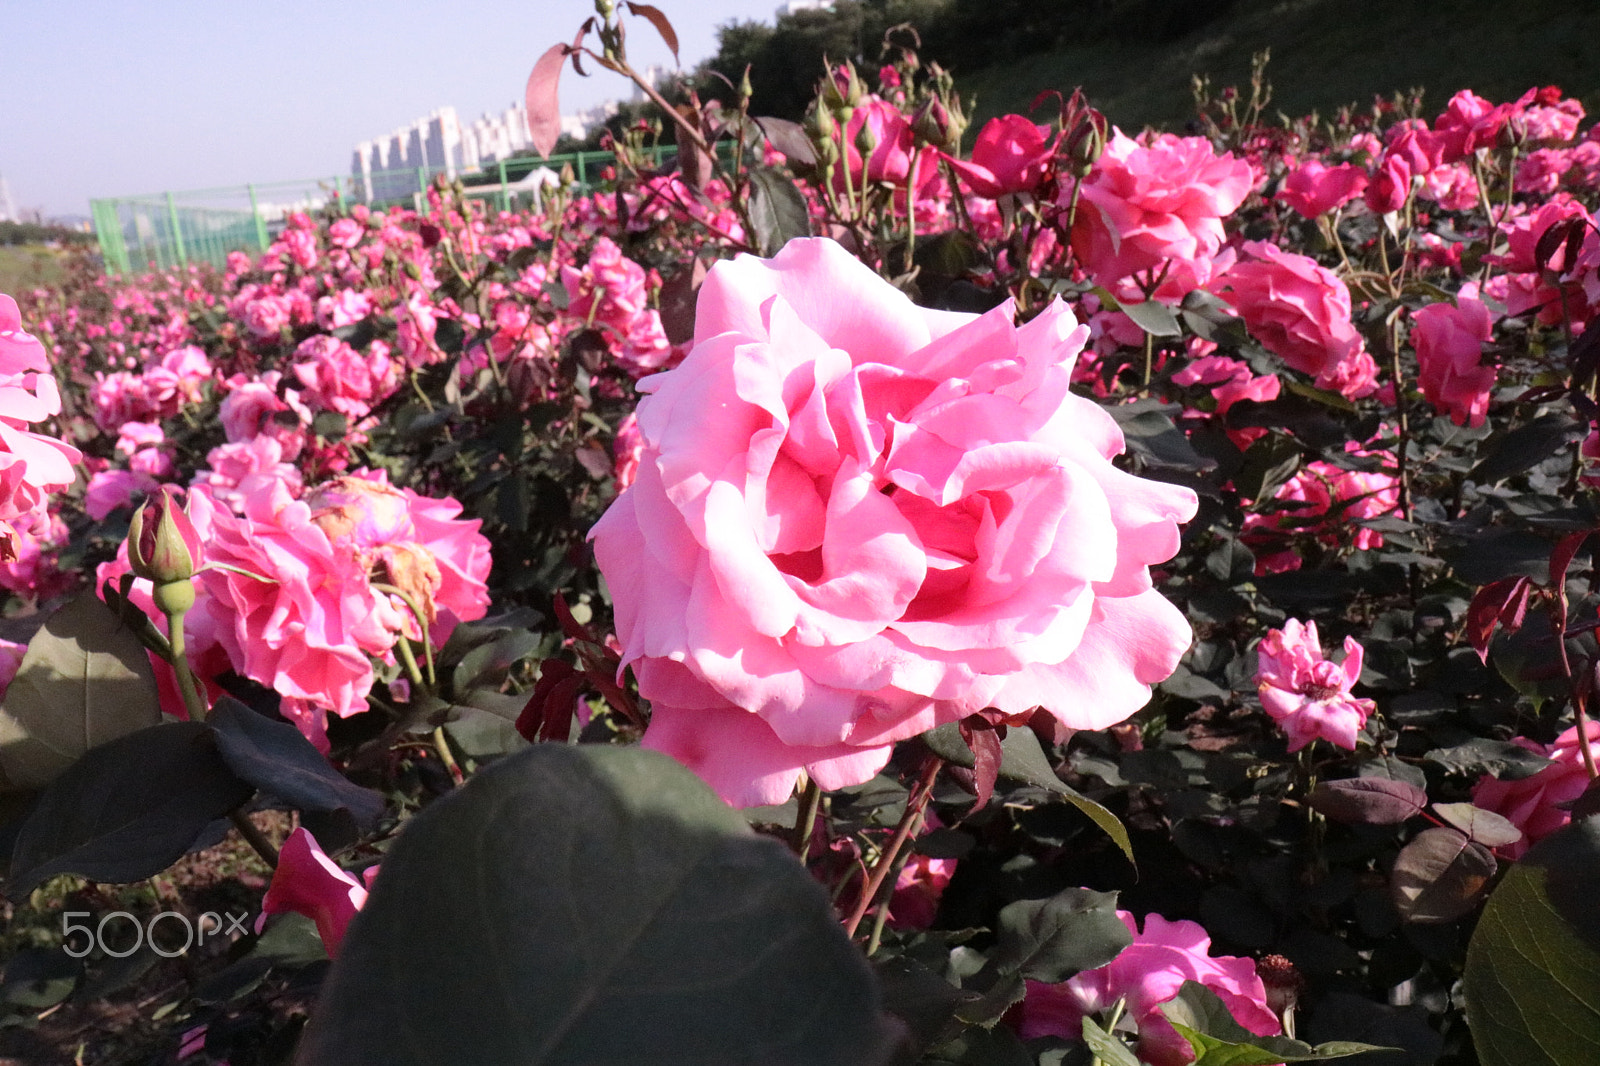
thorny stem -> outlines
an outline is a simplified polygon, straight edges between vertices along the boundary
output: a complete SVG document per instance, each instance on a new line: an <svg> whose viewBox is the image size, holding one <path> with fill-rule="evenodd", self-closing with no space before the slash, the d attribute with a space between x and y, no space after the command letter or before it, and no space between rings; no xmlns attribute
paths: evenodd
<svg viewBox="0 0 1600 1066"><path fill-rule="evenodd" d="M1401 373L1395 322L1391 321L1388 334L1387 352L1390 374L1394 388L1399 440L1397 451L1397 473L1399 513L1401 518L1409 520L1411 516L1408 457L1410 435L1405 383Z"/></svg>
<svg viewBox="0 0 1600 1066"><path fill-rule="evenodd" d="M398 587L391 584L374 582L372 586L375 591L396 596L405 604L417 622L419 631L422 635L421 643L423 647L428 687L437 685L431 642L428 638L429 627L426 619L412 596ZM411 670L415 671L415 662L407 645L402 650L402 654L410 662ZM404 645L407 638L402 632L396 644ZM421 684L420 678L414 678L415 683Z"/></svg>
<svg viewBox="0 0 1600 1066"><path fill-rule="evenodd" d="M934 780L945 761L935 756L931 758L908 798L905 811L887 848L880 854L863 886L850 916L844 924L846 935L853 938L860 923L872 901L894 865L895 860L922 814L931 795Z"/></svg>
<svg viewBox="0 0 1600 1066"><path fill-rule="evenodd" d="M453 783L458 787L464 784L464 775L451 750L442 726L433 728L432 737L434 746L451 777Z"/></svg>
<svg viewBox="0 0 1600 1066"><path fill-rule="evenodd" d="M873 926L865 952L869 958L875 954L880 944L883 931L890 913L890 903L900 875L910 858L912 853L910 849L903 848L894 862L889 876L884 879L875 913ZM924 812L919 811L911 830L912 837L919 832L924 820Z"/></svg>

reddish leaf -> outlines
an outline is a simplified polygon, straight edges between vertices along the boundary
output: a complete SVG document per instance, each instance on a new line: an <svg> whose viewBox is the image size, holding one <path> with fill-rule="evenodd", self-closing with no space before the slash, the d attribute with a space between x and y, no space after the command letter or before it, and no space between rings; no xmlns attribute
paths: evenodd
<svg viewBox="0 0 1600 1066"><path fill-rule="evenodd" d="M774 117L758 117L754 119L766 138L778 151L782 152L792 166L816 166L815 150L803 128L798 123Z"/></svg>
<svg viewBox="0 0 1600 1066"><path fill-rule="evenodd" d="M1502 815L1475 806L1466 802L1435 804L1433 810L1440 819L1458 829L1476 843L1492 848L1508 845L1522 839L1523 832Z"/></svg>
<svg viewBox="0 0 1600 1066"><path fill-rule="evenodd" d="M997 728L978 715L972 715L960 722L961 735L974 753L973 781L976 798L976 809L980 810L987 805L993 793L1003 756L1001 738Z"/></svg>
<svg viewBox="0 0 1600 1066"><path fill-rule="evenodd" d="M531 743L555 739L565 740L569 730L575 701L585 679L571 665L562 660L551 658L541 664L540 677L515 724L517 731Z"/></svg>
<svg viewBox="0 0 1600 1066"><path fill-rule="evenodd" d="M587 627L577 621L571 612L562 595L558 592L553 599L554 608L559 622L565 635L572 640L593 643L600 643Z"/></svg>
<svg viewBox="0 0 1600 1066"><path fill-rule="evenodd" d="M1565 583L1567 572L1573 559L1591 531L1584 530L1569 534L1560 541L1552 553L1549 564L1551 576L1550 580L1551 586L1559 592Z"/></svg>
<svg viewBox="0 0 1600 1066"><path fill-rule="evenodd" d="M1384 778L1369 777L1332 780L1319 783L1307 799L1308 805L1332 821L1348 824L1390 825L1400 823L1419 813L1427 805L1428 797L1424 791L1406 782Z"/></svg>
<svg viewBox="0 0 1600 1066"><path fill-rule="evenodd" d="M672 25L663 12L650 4L636 3L629 1L626 6L633 15L647 18L658 32L673 54L675 62L677 62L679 49L677 37Z"/></svg>
<svg viewBox="0 0 1600 1066"><path fill-rule="evenodd" d="M1469 912L1481 898L1498 866L1491 852L1456 829L1442 827L1426 829L1404 847L1396 858L1391 879L1391 895L1397 910L1406 921L1434 923L1451 921Z"/></svg>
<svg viewBox="0 0 1600 1066"><path fill-rule="evenodd" d="M1524 575L1498 580L1480 588L1471 601L1467 614L1467 635L1469 642L1478 653L1482 661L1486 662L1489 644L1497 624L1504 624L1509 632L1514 632L1522 623L1530 590L1530 579Z"/></svg>
<svg viewBox="0 0 1600 1066"><path fill-rule="evenodd" d="M561 134L560 109L558 94L559 77L570 49L565 43L551 46L537 61L528 80L525 93L525 103L530 135L534 147L542 157L549 157Z"/></svg>
<svg viewBox="0 0 1600 1066"><path fill-rule="evenodd" d="M681 269L662 282L659 299L659 312L663 330L671 344L683 344L692 339L698 293L708 272L705 262L697 258L685 269Z"/></svg>

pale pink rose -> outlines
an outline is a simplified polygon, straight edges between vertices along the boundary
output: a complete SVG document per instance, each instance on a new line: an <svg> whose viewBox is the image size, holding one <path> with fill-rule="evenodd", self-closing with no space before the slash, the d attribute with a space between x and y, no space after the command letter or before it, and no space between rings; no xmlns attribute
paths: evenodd
<svg viewBox="0 0 1600 1066"><path fill-rule="evenodd" d="M364 228L361 223L352 218L346 218L335 221L329 228L329 242L336 247L348 250L355 247L360 241L364 233Z"/></svg>
<svg viewBox="0 0 1600 1066"><path fill-rule="evenodd" d="M1578 126L1586 115L1581 103L1575 99L1562 99L1560 88L1550 85L1534 94L1534 101L1518 113L1529 140L1566 143L1575 137Z"/></svg>
<svg viewBox="0 0 1600 1066"><path fill-rule="evenodd" d="M89 516L96 521L101 521L116 509L130 507L133 497L137 494L147 493L156 487L157 482L153 476L129 470L119 469L108 469L92 475L85 492L84 507Z"/></svg>
<svg viewBox="0 0 1600 1066"><path fill-rule="evenodd" d="M369 295L354 289L341 289L336 293L319 298L316 305L316 319L319 326L330 331L362 321L372 313L372 301Z"/></svg>
<svg viewBox="0 0 1600 1066"><path fill-rule="evenodd" d="M1478 184L1471 168L1462 163L1438 165L1423 176L1418 188L1418 194L1422 197L1433 201L1445 210L1463 212L1472 210L1478 205L1479 195Z"/></svg>
<svg viewBox="0 0 1600 1066"><path fill-rule="evenodd" d="M270 482L282 483L291 496L298 496L302 488L302 477L297 467L284 460L284 450L278 440L265 434L245 441L220 445L207 454L208 468L197 471L190 484L205 488L213 499L236 512L243 512L245 499L255 492L266 491Z"/></svg>
<svg viewBox="0 0 1600 1066"><path fill-rule="evenodd" d="M1415 312L1412 335L1419 366L1419 384L1426 398L1458 425L1481 426L1485 420L1490 394L1496 382L1496 367L1480 365L1484 346L1492 337L1492 321L1488 308L1476 299L1460 295L1455 306L1442 302L1430 304Z"/></svg>
<svg viewBox="0 0 1600 1066"><path fill-rule="evenodd" d="M439 312L421 292L413 292L395 311L397 326L397 342L403 358L413 366L434 362L440 354L434 342Z"/></svg>
<svg viewBox="0 0 1600 1066"><path fill-rule="evenodd" d="M1347 636L1343 644L1345 655L1342 666L1324 658L1314 620L1303 624L1290 618L1282 630L1270 629L1258 648L1257 688L1264 708L1288 735L1290 752L1297 751L1319 737L1352 751L1356 747L1357 735L1376 706L1373 700L1353 697L1349 691L1359 680L1364 649L1353 637Z"/></svg>
<svg viewBox="0 0 1600 1066"><path fill-rule="evenodd" d="M118 430L118 438L115 446L116 450L126 455L130 455L146 447L161 445L165 440L165 434L160 424L156 422L135 421L123 424Z"/></svg>
<svg viewBox="0 0 1600 1066"><path fill-rule="evenodd" d="M278 397L277 388L281 375L276 371L270 371L261 379L249 379L237 374L226 383L230 390L219 405L219 417L228 441L234 443L248 441L263 433L279 413L290 411L290 406Z"/></svg>
<svg viewBox="0 0 1600 1066"><path fill-rule="evenodd" d="M373 668L367 656L386 653L400 624L389 601L374 592L354 551L338 549L312 521L310 507L291 498L282 482L269 481L245 497L241 516L211 505L202 491L191 494L191 512L209 511L211 534L206 543L208 562L228 565L256 576L210 567L200 574L206 592L231 623L218 636L237 672L289 697L302 699L344 717L366 709L366 697L373 683Z"/></svg>
<svg viewBox="0 0 1600 1066"><path fill-rule="evenodd" d="M968 162L940 153L965 181L977 196L994 199L1007 194L1034 191L1045 179L1054 150L1047 127L1040 127L1024 116L1009 114L989 120L979 132Z"/></svg>
<svg viewBox="0 0 1600 1066"><path fill-rule="evenodd" d="M361 471L322 484L306 496L313 520L337 546L347 546L370 572L404 591L422 612L434 643L442 645L458 622L475 620L485 615L489 601L486 582L491 563L488 541L478 532L481 520L458 520L462 506L453 499L435 499L389 485L386 472ZM410 623L408 613L401 616L413 638L422 636Z"/></svg>
<svg viewBox="0 0 1600 1066"><path fill-rule="evenodd" d="M1112 290L1127 292L1124 281L1136 289L1152 288L1165 275L1155 294L1164 299L1176 299L1212 278L1212 260L1224 243L1223 219L1237 209L1254 185L1252 166L1228 154L1218 157L1206 139L1159 135L1146 147L1117 131L1082 186L1071 240L1075 251L1096 282Z"/></svg>
<svg viewBox="0 0 1600 1066"><path fill-rule="evenodd" d="M44 516L50 494L65 490L75 482L82 455L77 448L62 441L33 432L27 428L61 413L60 395L42 344L22 329L19 307L11 297L0 293L0 559L14 559L17 548L10 535Z"/></svg>
<svg viewBox="0 0 1600 1066"><path fill-rule="evenodd" d="M1168 676L1192 637L1180 613L1151 587L1148 566L1170 558L1198 502L1191 491L1122 474L1109 460L1123 448L1122 434L1102 408L1068 392L1073 362L1087 334L1060 302L1019 328L1008 303L983 316L921 309L831 240L794 240L771 261L745 257L715 265L699 296L693 348L678 369L644 380L638 419L645 447L636 482L614 502L591 534L614 600L618 638L654 713L644 743L681 759L737 806L782 802L803 768L827 790L866 780L883 765L894 742L987 708L1016 715L1042 705L1072 726L1092 729L1119 721L1147 702L1151 684Z"/></svg>
<svg viewBox="0 0 1600 1066"><path fill-rule="evenodd" d="M661 326L658 312L648 306L647 275L642 267L626 257L614 242L603 236L596 240L588 261L581 271L571 266L562 266L562 280L571 298L564 316L574 324L591 324L600 329L612 350L631 373L639 374L662 366L671 355L671 347Z"/></svg>
<svg viewBox="0 0 1600 1066"><path fill-rule="evenodd" d="M1333 389L1353 398L1369 395L1375 388L1375 368L1352 321L1349 288L1334 274L1306 256L1282 251L1269 242L1259 241L1244 245L1246 255L1211 285L1214 290L1233 305L1254 338L1296 370L1315 376L1318 387Z"/></svg>
<svg viewBox="0 0 1600 1066"><path fill-rule="evenodd" d="M1547 197L1553 194L1560 188L1563 177L1570 168L1572 155L1571 150L1542 148L1529 153L1518 161L1514 182L1515 192L1522 195Z"/></svg>
<svg viewBox="0 0 1600 1066"><path fill-rule="evenodd" d="M613 443L615 486L619 493L627 489L635 480L643 452L643 442L638 426L636 414L631 411L618 426Z"/></svg>
<svg viewBox="0 0 1600 1066"><path fill-rule="evenodd" d="M378 867L368 867L364 884L342 869L329 858L306 829L297 826L285 841L279 853L279 862L262 902L256 928L258 933L264 929L267 917L275 913L294 912L312 919L330 957L336 955L349 922L364 904Z"/></svg>
<svg viewBox="0 0 1600 1066"><path fill-rule="evenodd" d="M280 241L295 264L305 270L309 270L315 267L318 257L316 237L314 233L303 229L289 229L282 234Z"/></svg>
<svg viewBox="0 0 1600 1066"><path fill-rule="evenodd" d="M1310 159L1286 177L1276 196L1307 219L1315 218L1344 205L1361 194L1368 183L1368 176L1363 168L1350 164L1328 167L1318 159Z"/></svg>
<svg viewBox="0 0 1600 1066"><path fill-rule="evenodd" d="M318 334L303 341L295 350L291 371L303 387L302 397L310 406L343 413L353 420L365 417L375 405L392 393L398 381L397 368L385 349L362 355L345 342L326 334Z"/></svg>
<svg viewBox="0 0 1600 1066"><path fill-rule="evenodd" d="M270 293L250 300L243 305L242 318L247 330L254 336L261 338L276 337L291 321L291 302L284 296Z"/></svg>
<svg viewBox="0 0 1600 1066"><path fill-rule="evenodd" d="M170 417L177 414L184 404L197 403L203 398L202 385L211 378L212 368L203 351L191 345L176 349L163 356L159 362L146 367L144 374L147 396L161 417Z"/></svg>
<svg viewBox="0 0 1600 1066"><path fill-rule="evenodd" d="M1577 727L1573 726L1560 735L1554 744L1547 747L1520 737L1513 742L1553 761L1530 776L1516 780L1498 779L1484 774L1472 790L1472 804L1506 817L1524 834L1520 840L1496 849L1497 853L1509 859L1518 859L1535 843L1567 825L1571 819L1570 805L1588 789L1590 781L1579 745ZM1590 722L1589 730L1591 752L1600 762L1600 723Z"/></svg>
<svg viewBox="0 0 1600 1066"><path fill-rule="evenodd" d="M1048 1035L1081 1040L1083 1018L1110 1009L1119 999L1139 1031L1138 1056L1152 1066L1183 1066L1195 1058L1189 1044L1169 1023L1158 1007L1176 997L1185 981L1197 981L1218 995L1239 1025L1262 1037L1281 1033L1279 1018L1267 1005L1265 988L1252 959L1210 955L1210 938L1200 924L1187 920L1169 921L1157 914L1146 915L1142 932L1131 912L1116 912L1133 936L1133 943L1106 966L1078 974L1056 985L1027 980L1019 1031L1026 1040Z"/></svg>

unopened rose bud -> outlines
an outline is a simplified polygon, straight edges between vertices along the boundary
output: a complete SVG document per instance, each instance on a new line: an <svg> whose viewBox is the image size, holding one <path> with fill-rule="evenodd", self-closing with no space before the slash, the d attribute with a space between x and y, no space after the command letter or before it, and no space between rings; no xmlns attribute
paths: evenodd
<svg viewBox="0 0 1600 1066"><path fill-rule="evenodd" d="M813 105L806 119L805 128L819 162L825 164L837 159L838 153L837 135L838 127L829 109L819 103Z"/></svg>
<svg viewBox="0 0 1600 1066"><path fill-rule="evenodd" d="M202 548L200 538L186 512L177 502L177 488L163 484L158 492L144 502L133 517L128 534L128 552L130 567L136 576L149 579L158 584L189 580L202 561Z"/></svg>
<svg viewBox="0 0 1600 1066"><path fill-rule="evenodd" d="M1068 131L1064 144L1065 153L1072 162L1074 172L1081 177L1087 175L1104 150L1108 131L1108 122L1103 114L1092 108L1084 108Z"/></svg>
<svg viewBox="0 0 1600 1066"><path fill-rule="evenodd" d="M959 97L951 96L948 105L937 97L929 96L919 107L912 120L913 132L921 141L953 155L959 154L961 140L966 124L965 118L961 111Z"/></svg>
<svg viewBox="0 0 1600 1066"><path fill-rule="evenodd" d="M737 90L740 104L742 105L749 101L753 94L753 87L750 78L750 65L747 63Z"/></svg>
<svg viewBox="0 0 1600 1066"><path fill-rule="evenodd" d="M1520 114L1511 114L1500 129L1497 140L1499 147L1504 148L1517 149L1522 147L1527 141L1527 126L1525 118Z"/></svg>
<svg viewBox="0 0 1600 1066"><path fill-rule="evenodd" d="M819 96L827 108L837 114L842 121L847 121L865 94L865 88L852 63L847 62L835 68L823 80Z"/></svg>

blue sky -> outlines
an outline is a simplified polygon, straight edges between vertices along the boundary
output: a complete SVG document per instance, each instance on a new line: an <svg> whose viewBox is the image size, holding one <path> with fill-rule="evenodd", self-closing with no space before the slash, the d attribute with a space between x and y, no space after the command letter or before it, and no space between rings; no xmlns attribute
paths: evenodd
<svg viewBox="0 0 1600 1066"><path fill-rule="evenodd" d="M413 0L276 0L272 2L173 0L13 0L5 5L5 56L0 62L0 167L19 209L42 207L47 215L87 214L89 198L327 176L347 171L353 144L383 134L448 103L467 119L518 100L534 61L548 45L570 38L593 9L590 0ZM776 0L655 0L676 27L686 68L715 52L715 27L729 21L772 21ZM569 68L562 81L563 110L629 94L630 84L606 71L579 79ZM629 55L637 64L670 63L670 55L644 20L629 19Z"/></svg>

